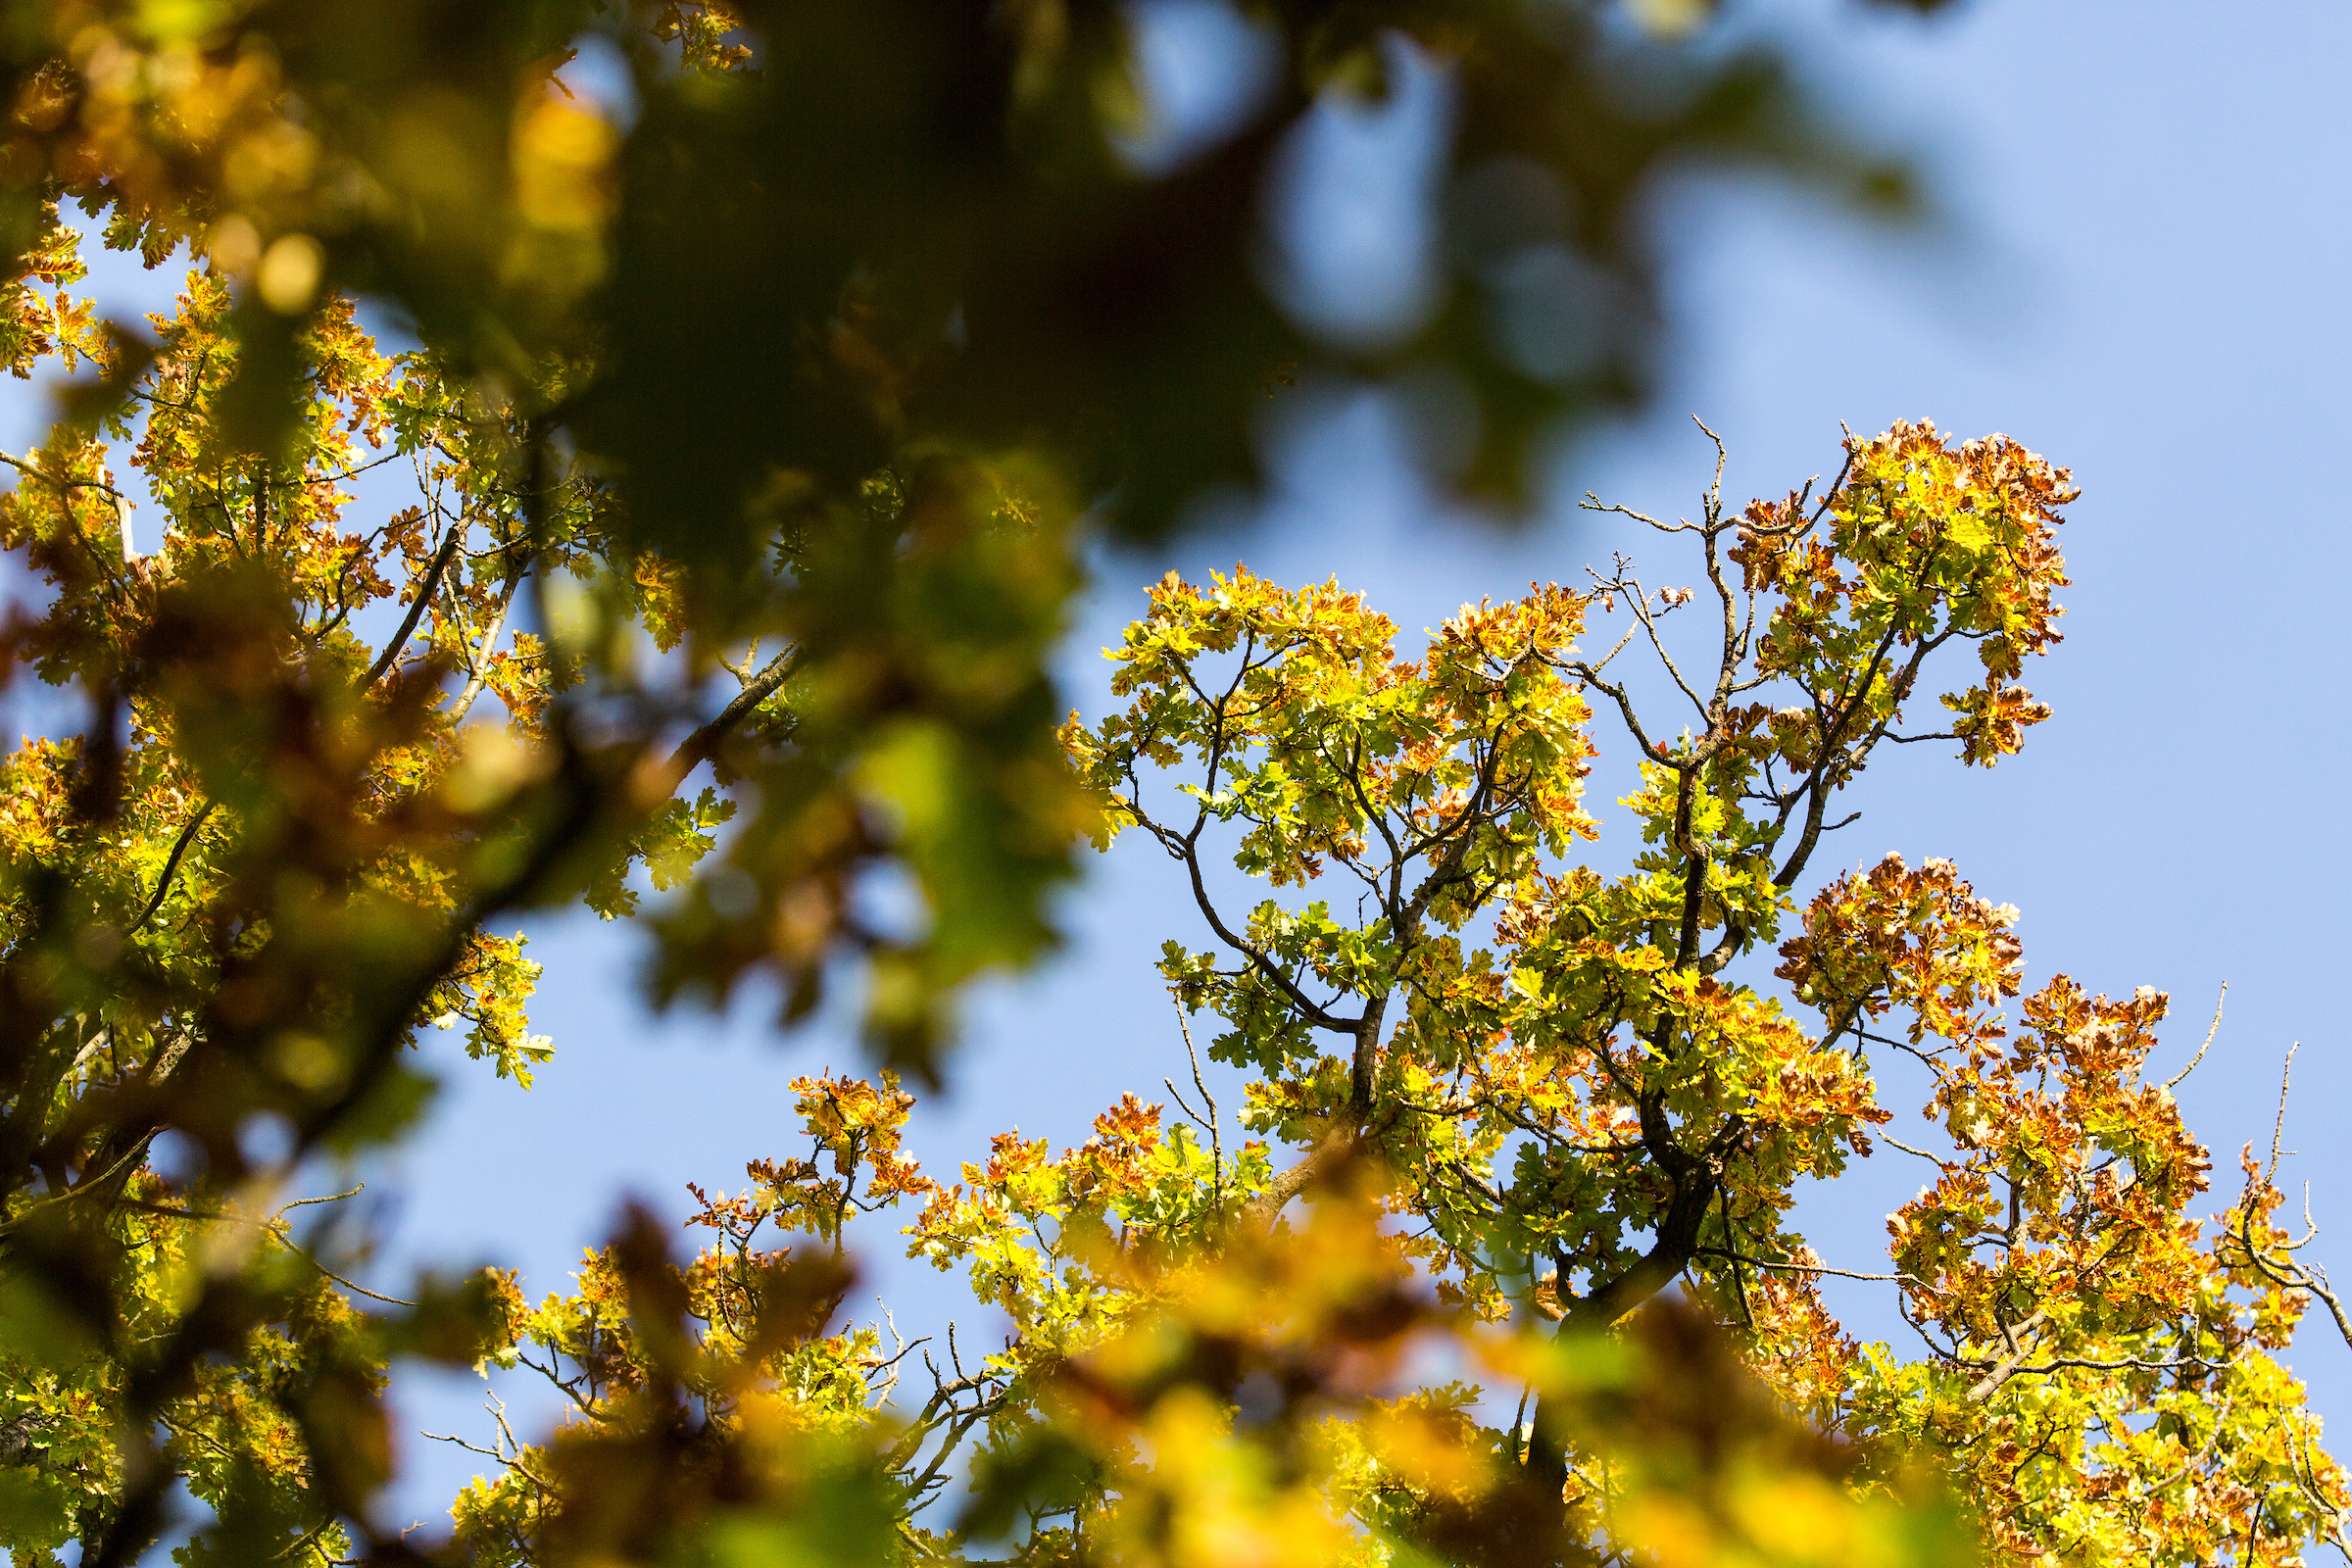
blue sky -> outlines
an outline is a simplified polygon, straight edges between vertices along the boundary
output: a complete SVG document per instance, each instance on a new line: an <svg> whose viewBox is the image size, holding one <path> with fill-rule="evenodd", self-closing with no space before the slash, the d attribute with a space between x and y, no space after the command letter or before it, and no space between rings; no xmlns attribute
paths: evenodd
<svg viewBox="0 0 2352 1568"><path fill-rule="evenodd" d="M1257 516L1205 527L1160 555L1104 555L1062 658L1071 702L1095 714L1107 699L1100 655L1156 575L1234 564L1292 582L1336 575L1414 632L1481 596L1508 596L1624 549L1677 582L1674 554L1567 504L1586 488L1649 512L1691 511L1713 458L1690 414L1724 434L1735 495L1778 493L1835 466L1838 433L1925 416L1965 436L2002 429L2073 469L2084 493L2061 538L2072 567L2065 644L2028 676L2057 715L1991 774L1914 752L1876 766L1853 794L1865 816L1817 859L1824 875L1885 854L1950 856L1987 898L2020 906L2031 986L2061 970L2101 991L2169 990L2166 1073L2194 1050L2225 978L2230 1014L2183 1102L2218 1160L2216 1208L2231 1190L2236 1147L2268 1139L2287 1045L2302 1041L2286 1141L2324 1230L2314 1253L2352 1262L2352 1165L2341 1156L2346 847L2344 420L2352 409L2352 308L2344 292L2352 15L2316 3L2213 7L1978 0L1930 24L1809 0L1762 8L1768 25L1817 40L1818 76L1854 117L1918 148L1946 204L1937 221L1905 235L1864 230L1802 196L1690 178L1657 212L1674 331L1657 408L1564 462L1557 505L1518 533L1445 514L1414 476L1383 400L1357 387L1305 386L1270 437L1280 477ZM377 1183L397 1198L397 1257L519 1264L533 1293L556 1288L627 1192L681 1212L685 1182L737 1187L744 1160L790 1148L792 1075L860 1058L834 1021L779 1038L757 996L725 1015L647 1016L633 998L634 935L586 918L534 926L532 952L548 968L534 1022L559 1052L527 1095L458 1057L428 1130ZM1096 862L1062 910L1071 943L1054 963L975 996L953 1094L921 1112L914 1150L943 1174L1004 1128L1076 1141L1102 1106L1183 1070L1183 1050L1151 962L1164 937L1199 939L1159 858L1129 842ZM1410 263L1411 123L1339 135L1318 196L1293 207L1329 290L1381 286ZM1868 1270L1884 1256L1884 1216L1924 1179L1916 1161L1886 1152L1800 1210L1830 1263ZM956 1292L896 1256L888 1226L868 1223L868 1280L906 1323L935 1323ZM403 1423L481 1435L478 1384L443 1375L402 1379ZM2352 1417L2352 1352L2315 1322L2290 1357L2328 1412ZM402 1518L429 1518L474 1466L469 1456L419 1444L397 1502ZM1607 830L1621 827L1627 746L1605 721L1592 800ZM1856 1330L1889 1339L1902 1328L1876 1287L1833 1294ZM21 451L39 400L18 385L0 390L0 436ZM962 1312L967 1347L995 1332L985 1313Z"/></svg>

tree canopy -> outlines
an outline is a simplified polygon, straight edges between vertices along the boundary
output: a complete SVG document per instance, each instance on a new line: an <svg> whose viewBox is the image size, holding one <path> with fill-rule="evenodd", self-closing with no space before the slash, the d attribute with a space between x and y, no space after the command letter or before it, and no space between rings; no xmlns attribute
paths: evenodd
<svg viewBox="0 0 2352 1568"><path fill-rule="evenodd" d="M1696 520L1656 524L1704 575L1695 593L1614 567L1460 613L1418 647L1340 585L1165 581L1114 654L1122 710L1065 723L1046 669L1092 533L1166 529L1203 485L1251 474L1251 420L1303 374L1443 374L1480 413L1466 489L1510 504L1542 444L1643 394L1654 324L1642 204L1677 168L1723 158L1899 203L1895 166L1840 133L1780 59L1710 33L1703 5L1250 4L1276 79L1223 140L1170 169L1142 166L1130 11L1104 5L118 5L28 1L4 12L0 353L16 377L71 372L61 417L0 503L12 587L4 689L55 688L0 772L0 1538L18 1562L257 1562L1957 1560L2285 1561L2341 1533L2346 1485L2278 1352L2326 1283L2276 1225L2275 1156L2205 1219L2206 1156L2145 1067L2165 999L2021 990L2013 918L1936 860L1807 879L1876 747L1923 742L1991 766L2046 715L2019 681L2055 636L2067 473L1999 436L1958 446L1926 424L1846 441L1834 482L1732 511L1716 476ZM552 1048L529 1030L528 912L582 905L650 928L657 996L714 998L766 969L801 1017L845 974L861 992L875 1068L798 1084L807 1141L698 1200L709 1246L688 1258L642 1213L537 1307L502 1273L364 1289L365 1215L291 1186L402 1138L430 1089L409 1050L431 1027L524 1084ZM1247 1080L1241 1106L1129 1095L1073 1150L1006 1136L945 1182L905 1147L912 1091L948 1072L956 988L1047 948L1046 901L1088 835L1123 855L1156 845L1199 916L1161 964L1183 1038ZM1436 303L1383 342L1326 342L1283 311L1253 260L1263 194L1301 120L1334 94L1375 94L1400 38L1446 66L1455 93ZM385 1530L385 1379L404 1357L537 1370L568 1400L561 1431L476 1433L492 1471L456 1500L446 1541ZM1935 1168L1877 1269L1922 1339L1918 1354L1849 1339L1815 1290L1861 1243L1796 1232L1793 1192L1885 1145ZM1000 1344L909 1345L846 1311L851 1254L896 1207L906 1244L1010 1324ZM1580 864L1592 747L1620 731L1642 760L1631 872ZM143 323L103 320L82 293L84 236L186 271L177 303ZM1916 1056L1949 1152L1905 1150L1872 1061ZM623 109L574 98L564 71L585 49L619 63ZM1644 715L1620 660L1655 656L1687 712ZM860 895L880 866L906 872L919 918L880 920ZM1668 618L1707 617L1705 664L1677 662Z"/></svg>

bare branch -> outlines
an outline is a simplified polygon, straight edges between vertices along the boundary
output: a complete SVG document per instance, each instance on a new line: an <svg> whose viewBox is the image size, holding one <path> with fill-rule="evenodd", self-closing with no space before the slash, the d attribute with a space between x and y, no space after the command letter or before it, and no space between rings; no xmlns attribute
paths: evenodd
<svg viewBox="0 0 2352 1568"><path fill-rule="evenodd" d="M153 893L141 911L124 933L126 937L140 931L156 913L172 884L181 860L204 823L219 803L208 800L198 811L194 813L175 840Z"/></svg>
<svg viewBox="0 0 2352 1568"><path fill-rule="evenodd" d="M1211 1093L1207 1090L1184 1008L1179 1001L1177 1007L1180 1029L1187 1047L1194 1082L1208 1108L1207 1126L1212 1140L1212 1200L1222 1209L1222 1165L1218 1108Z"/></svg>
<svg viewBox="0 0 2352 1568"><path fill-rule="evenodd" d="M452 522L442 545L431 561L403 621L362 678L362 689L372 688L392 666L439 588L441 580L464 536L466 525L462 518Z"/></svg>
<svg viewBox="0 0 2352 1568"><path fill-rule="evenodd" d="M2299 1049L2299 1041L2291 1044L2282 1066L2281 1083L2269 1165L2266 1175L2266 1182L2275 1175L2280 1158L2284 1117L2286 1112L2291 1081L2291 1066L2294 1055Z"/></svg>
<svg viewBox="0 0 2352 1568"><path fill-rule="evenodd" d="M2221 986L2213 1018L2203 1042L2189 1062L2164 1084L2165 1091L2170 1092L2185 1079L2201 1062L2217 1035L2227 995L2228 981L2224 980Z"/></svg>
<svg viewBox="0 0 2352 1568"><path fill-rule="evenodd" d="M1694 1255L1719 1257L1763 1270L1843 1278L1869 1282L1888 1282L1915 1283L1915 1277L1905 1273L1866 1273L1826 1266L1771 1261L1740 1253L1729 1249L1699 1248Z"/></svg>

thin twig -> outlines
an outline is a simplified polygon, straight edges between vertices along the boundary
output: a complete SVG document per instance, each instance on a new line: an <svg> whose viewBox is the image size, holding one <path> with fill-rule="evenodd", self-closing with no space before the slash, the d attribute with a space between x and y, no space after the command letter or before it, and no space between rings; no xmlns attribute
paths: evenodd
<svg viewBox="0 0 2352 1568"><path fill-rule="evenodd" d="M2295 1041L2290 1046L2282 1067L2280 1092L2269 1165L2266 1175L2266 1183L2276 1174L2280 1157L2284 1116L2286 1112L2291 1079L2291 1064L2300 1043Z"/></svg>
<svg viewBox="0 0 2352 1568"><path fill-rule="evenodd" d="M2226 979L2221 986L2213 1018L2207 1034L2199 1049L2189 1061L2162 1086L2169 1093L2187 1077L2203 1059L2216 1037L2223 1014L2223 1006L2226 1000L2228 983Z"/></svg>
<svg viewBox="0 0 2352 1568"><path fill-rule="evenodd" d="M1208 1108L1208 1126L1212 1143L1212 1200L1222 1208L1221 1138L1218 1128L1219 1113L1214 1098L1206 1088L1185 1011L1180 1001L1176 1004L1180 1027L1188 1052L1194 1081Z"/></svg>
<svg viewBox="0 0 2352 1568"><path fill-rule="evenodd" d="M1740 1253L1730 1249L1700 1248L1695 1250L1695 1255L1720 1257L1760 1269L1813 1275L1824 1275L1869 1282L1916 1283L1915 1277L1905 1273L1865 1273L1821 1265L1771 1261Z"/></svg>

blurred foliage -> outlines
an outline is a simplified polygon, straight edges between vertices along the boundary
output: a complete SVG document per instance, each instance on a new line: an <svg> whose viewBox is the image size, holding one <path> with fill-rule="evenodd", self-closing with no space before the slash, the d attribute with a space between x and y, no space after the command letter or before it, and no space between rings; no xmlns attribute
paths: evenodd
<svg viewBox="0 0 2352 1568"><path fill-rule="evenodd" d="M1898 167L1839 132L1787 62L1697 4L1244 4L1278 72L1221 141L1151 169L1129 10L1085 4L49 4L0 5L0 356L20 379L67 371L61 415L0 502L12 595L0 678L56 713L0 763L0 1531L19 1561L129 1562L157 1548L181 1490L203 1506L183 1560L890 1561L1003 1551L1036 1560L1937 1562L1958 1552L2281 1561L2337 1526L2343 1484L2276 1350L2325 1279L2294 1261L2263 1168L2213 1241L2185 1217L2205 1157L2138 1070L2162 1004L2044 988L2014 1041L1982 1008L2016 989L2007 923L1942 867L1879 866L1794 906L1827 812L1947 647L1944 740L1990 764L2044 714L2016 681L2054 635L2062 473L2000 439L1955 449L1924 426L1855 443L1833 490L1692 524L1725 608L1723 670L1679 741L1656 740L1578 636L1596 604L1650 629L1676 606L1627 576L1465 612L1416 661L1341 590L1166 583L1119 654L1126 710L1062 732L1047 673L1091 536L1165 530L1205 487L1253 477L1252 423L1301 376L1417 377L1477 411L1466 491L1516 505L1545 446L1643 394L1655 330L1644 209L1676 171L1726 161L1902 212ZM642 1215L536 1310L499 1274L361 1290L375 1226L359 1198L289 1195L413 1127L432 1089L407 1052L432 1026L523 1084L552 1049L529 1031L528 912L636 913L650 891L656 995L716 999L764 970L796 1018L854 976L882 1076L804 1083L810 1151L704 1204L713 1248L681 1263ZM1252 1077L1243 1142L1130 1099L1064 1154L1011 1137L943 1189L899 1147L906 1081L936 1082L958 986L1040 955L1078 840L1143 830L1198 874L1213 823L1242 872L1284 888L1346 872L1362 906L1201 909L1220 949L1167 955L1178 1003L1226 1020L1210 1052ZM1308 115L1385 94L1403 39L1447 75L1452 102L1430 307L1379 342L1318 339L1267 286L1263 218ZM1817 1261L1785 1224L1795 1180L1837 1173L1884 1116L1863 1052L1902 1013L1959 1152L1896 1223L1895 1283L1935 1348L1919 1362L1845 1341L1809 1292ZM398 1357L540 1366L576 1414L544 1441L501 1430L445 1544L384 1530L386 1371ZM949 1348L919 1402L895 1397L907 1348L842 1318L855 1216L912 1198L912 1244L1016 1325L1002 1349ZM1647 856L1615 883L1571 867L1594 696L1634 727ZM102 320L82 291L84 236L186 272L176 304L142 322ZM1725 970L1783 932L1784 976L1825 1019L1816 1037Z"/></svg>
<svg viewBox="0 0 2352 1568"><path fill-rule="evenodd" d="M1071 795L1059 786L1044 660L1074 587L1078 522L1148 536L1207 486L1253 477L1252 430L1272 395L1325 370L1451 386L1477 411L1471 489L1517 503L1548 442L1642 395L1654 337L1648 199L1677 171L1723 162L1817 184L1882 214L1910 203L1901 165L1851 140L1766 43L1738 45L1708 7L1422 0L1367 5L1247 4L1237 14L1279 69L1223 138L1163 169L1134 151L1154 122L1126 8L1068 0L841 7L590 1L347 6L48 2L1 12L0 246L18 278L5 333L19 375L49 355L92 368L68 400L77 446L41 455L52 488L98 480L100 435L122 438L169 374L205 388L171 456L194 471L315 476L438 444L433 475L476 530L495 513L502 564L460 564L501 605L528 584L497 696L561 743L514 805L522 876L502 901L545 904L596 876L557 841L633 833L676 782L653 754L684 727L688 770L752 719L792 733L739 798L760 803L727 875L672 918L660 990L722 993L754 964L779 969L802 1011L843 942L871 960L871 1023L890 1059L928 1075L954 986L1050 942L1041 902L1067 870ZM1416 47L1451 80L1433 305L1378 348L1318 341L1274 303L1260 220L1306 121L1326 105L1381 96L1400 48ZM58 204L152 266L185 251L208 278L177 340L43 294L74 266ZM355 299L422 342L389 384L344 387L318 356ZM856 891L886 861L920 884L924 919L861 927ZM618 616L682 662L657 696L612 644ZM432 571L414 531L368 569L404 597ZM722 663L765 643L740 710L700 703ZM363 616L375 581L336 585L332 612ZM349 453L319 446L325 419L357 420ZM189 492L158 492L172 526Z"/></svg>
<svg viewBox="0 0 2352 1568"><path fill-rule="evenodd" d="M10 247L36 245L42 200L72 195L152 260L186 240L246 280L244 441L266 451L288 437L285 384L303 313L334 289L394 305L464 382L480 377L606 462L629 499L627 538L709 569L700 591L748 614L777 515L842 503L893 457L1027 451L1051 466L1060 491L1129 530L1155 531L1205 482L1250 475L1251 416L1282 376L1350 356L1299 332L1260 288L1259 212L1291 131L1322 101L1385 94L1396 40L1410 40L1451 75L1455 105L1441 216L1443 283L1427 319L1352 363L1375 373L1413 364L1458 383L1481 416L1472 483L1508 499L1527 486L1531 446L1552 426L1638 398L1647 376L1653 309L1643 206L1664 177L1698 163L1770 169L1886 212L1912 199L1900 165L1848 139L1774 51L1709 36L1710 6L1424 0L1340 5L1252 0L1238 9L1280 66L1240 125L1176 168L1144 173L1131 148L1153 115L1131 54L1132 12L1086 0L840 7L673 0L387 5L56 3L8 10ZM572 95L557 73L585 46L625 81L626 123ZM593 360L551 385L550 358Z"/></svg>

